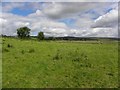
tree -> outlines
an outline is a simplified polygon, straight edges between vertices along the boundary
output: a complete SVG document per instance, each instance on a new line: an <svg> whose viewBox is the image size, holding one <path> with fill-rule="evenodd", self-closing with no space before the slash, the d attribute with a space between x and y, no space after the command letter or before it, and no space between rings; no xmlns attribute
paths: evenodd
<svg viewBox="0 0 120 90"><path fill-rule="evenodd" d="M22 28L18 28L17 31L18 37L22 38L20 39L25 38L29 38L30 34L29 36L30 32L30 30L32 30L27 27L20 27Z"/></svg>
<svg viewBox="0 0 120 90"><path fill-rule="evenodd" d="M39 32L37 38L38 36L38 40L44 40L44 33L43 32Z"/></svg>

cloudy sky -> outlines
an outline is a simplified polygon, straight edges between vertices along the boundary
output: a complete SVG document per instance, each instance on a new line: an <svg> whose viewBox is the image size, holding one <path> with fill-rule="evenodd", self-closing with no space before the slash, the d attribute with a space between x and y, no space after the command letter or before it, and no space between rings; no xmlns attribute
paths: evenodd
<svg viewBox="0 0 120 90"><path fill-rule="evenodd" d="M31 30L31 35L37 35L38 32L43 31L45 34L45 36L57 36L55 37L63 36L67 36L86 37L118 37L118 3L116 2L2 2L1 7L2 5L2 10L0 10L0 25L2 25L2 34L9 35L16 35L16 29L20 27L26 26L30 28Z"/></svg>

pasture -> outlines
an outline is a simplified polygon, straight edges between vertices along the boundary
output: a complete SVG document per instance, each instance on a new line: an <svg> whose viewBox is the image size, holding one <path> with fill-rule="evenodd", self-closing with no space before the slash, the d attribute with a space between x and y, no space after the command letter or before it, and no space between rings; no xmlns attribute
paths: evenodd
<svg viewBox="0 0 120 90"><path fill-rule="evenodd" d="M65 41L39 41L41 42L34 40L23 40L11 38L2 38L2 71L3 69L2 76L2 82L3 88L101 88L99 87L106 88L114 88L118 87L118 43L115 41L100 41L102 42L96 41Z"/></svg>

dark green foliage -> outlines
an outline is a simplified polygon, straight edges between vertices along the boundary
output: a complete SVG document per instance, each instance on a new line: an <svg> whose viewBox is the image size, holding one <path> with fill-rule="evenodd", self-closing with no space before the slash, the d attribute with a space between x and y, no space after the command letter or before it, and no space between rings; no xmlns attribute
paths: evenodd
<svg viewBox="0 0 120 90"><path fill-rule="evenodd" d="M29 38L30 34L29 36L30 32L30 29L27 27L20 27L22 28L18 28L17 31L18 37L22 39L25 38Z"/></svg>
<svg viewBox="0 0 120 90"><path fill-rule="evenodd" d="M44 33L43 32L39 32L37 38L38 36L38 40L44 40Z"/></svg>
<svg viewBox="0 0 120 90"><path fill-rule="evenodd" d="M55 53L57 54L53 57L53 60L57 60L62 59L62 58L59 53Z"/></svg>
<svg viewBox="0 0 120 90"><path fill-rule="evenodd" d="M113 73L106 73L108 74L106 75L113 76Z"/></svg>
<svg viewBox="0 0 120 90"><path fill-rule="evenodd" d="M32 53L36 51L33 49L31 49L27 52Z"/></svg>
<svg viewBox="0 0 120 90"><path fill-rule="evenodd" d="M57 52L53 58L53 60L57 60L62 59L62 58L61 54L59 50L57 50Z"/></svg>
<svg viewBox="0 0 120 90"><path fill-rule="evenodd" d="M12 48L13 46L10 44L7 45L8 48Z"/></svg>
<svg viewBox="0 0 120 90"><path fill-rule="evenodd" d="M58 52L53 58L53 60L59 60L59 57Z"/></svg>
<svg viewBox="0 0 120 90"><path fill-rule="evenodd" d="M2 52L9 52L9 50L5 48L4 49L3 47Z"/></svg>
<svg viewBox="0 0 120 90"><path fill-rule="evenodd" d="M80 61L80 57L76 57L72 60L75 61Z"/></svg>
<svg viewBox="0 0 120 90"><path fill-rule="evenodd" d="M20 52L23 54L26 52L23 50Z"/></svg>
<svg viewBox="0 0 120 90"><path fill-rule="evenodd" d="M3 41L5 41L4 38Z"/></svg>
<svg viewBox="0 0 120 90"><path fill-rule="evenodd" d="M28 53L32 53L36 51L33 49L29 49L28 51L22 50L21 53L23 54Z"/></svg>

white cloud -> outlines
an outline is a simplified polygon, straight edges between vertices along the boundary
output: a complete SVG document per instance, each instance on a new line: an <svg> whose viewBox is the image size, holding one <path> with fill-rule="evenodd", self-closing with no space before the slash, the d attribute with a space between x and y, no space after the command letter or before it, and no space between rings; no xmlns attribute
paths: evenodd
<svg viewBox="0 0 120 90"><path fill-rule="evenodd" d="M3 13L3 15L0 15L3 17L0 17L1 22L2 26L2 30L3 32L1 33L9 35L15 35L16 31L16 29L20 27L27 26L30 28L31 28L32 31L30 32L35 32L44 31L45 33L49 32L48 33L50 32L54 34L55 35L62 33L62 32L68 28L65 23L61 23L61 22L54 21L45 17L43 18L44 17L40 17L40 15L38 13L39 10L37 10L36 13L34 13L31 15L25 17L12 14L8 13ZM3 19L4 18L6 19Z"/></svg>
<svg viewBox="0 0 120 90"><path fill-rule="evenodd" d="M16 22L13 24L17 27L29 26L31 24L28 22L18 22L20 21Z"/></svg>
<svg viewBox="0 0 120 90"><path fill-rule="evenodd" d="M22 16L9 13L4 13L0 14L0 19L2 26L3 34L12 35L16 35L16 29L23 26L28 26L31 30L31 35L35 35L33 34L36 33L40 31L42 31L44 32L46 36L77 36L79 37L86 36L84 37L89 36L96 37L94 36L103 37L116 37L118 36L116 23L117 17L117 10L115 9L111 10L109 13L105 14L102 11L106 5L107 8L109 4L97 3L79 3L73 2L75 3L52 3L54 4L48 3L44 4L44 6L42 10L37 9L35 13L30 14L27 16ZM69 17L73 18L76 20L74 24L75 28L74 26L73 28L63 22L59 22L58 20L60 19L69 18ZM88 14L84 13L84 12L89 10L93 10L93 9L97 11L99 14L99 10L101 15L101 16L94 21L92 18L97 16L96 15L94 16L88 12ZM98 9L97 7L101 7L103 9ZM93 27L95 28L91 28L91 26ZM79 17L78 15L79 13ZM94 22L94 26L93 24Z"/></svg>
<svg viewBox="0 0 120 90"><path fill-rule="evenodd" d="M0 18L0 24L4 24L7 23L7 20L2 18Z"/></svg>
<svg viewBox="0 0 120 90"><path fill-rule="evenodd" d="M93 32L90 36L103 37L118 37L118 28L117 27L115 28L104 28L100 27L102 28L93 28Z"/></svg>
<svg viewBox="0 0 120 90"><path fill-rule="evenodd" d="M114 9L104 15L101 16L95 20L95 22L92 27L96 28L97 27L111 27L118 26L118 10Z"/></svg>
<svg viewBox="0 0 120 90"><path fill-rule="evenodd" d="M118 9L117 8L119 7L117 7L113 9L107 13L103 15L102 15L95 20L93 25L90 26L92 27L94 32L93 35L105 37L118 37Z"/></svg>

